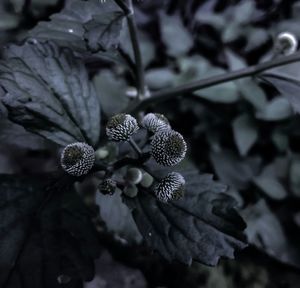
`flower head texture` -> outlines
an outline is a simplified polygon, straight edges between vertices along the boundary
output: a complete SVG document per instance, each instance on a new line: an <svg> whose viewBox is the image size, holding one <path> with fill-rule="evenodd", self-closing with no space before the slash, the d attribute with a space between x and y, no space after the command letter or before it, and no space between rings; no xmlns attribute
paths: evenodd
<svg viewBox="0 0 300 288"><path fill-rule="evenodd" d="M153 113L149 113L145 115L142 121L141 125L148 130L153 133L155 133L163 129L171 129L170 124L168 120L163 114Z"/></svg>
<svg viewBox="0 0 300 288"><path fill-rule="evenodd" d="M69 174L73 176L81 176L86 174L90 171L94 164L95 160L95 153L93 147L85 143L80 142L76 142L68 145L63 149L61 156L61 165L64 170Z"/></svg>
<svg viewBox="0 0 300 288"><path fill-rule="evenodd" d="M99 185L99 189L102 194L107 195L113 195L116 189L117 185L116 181L110 178L106 178L108 179L104 179L102 183Z"/></svg>
<svg viewBox="0 0 300 288"><path fill-rule="evenodd" d="M135 118L128 114L121 113L114 116L108 121L106 128L106 133L109 139L115 141L126 141L135 133L136 133L139 128L137 122Z"/></svg>
<svg viewBox="0 0 300 288"><path fill-rule="evenodd" d="M183 196L184 192L185 181L184 177L180 174L176 172L171 172L156 185L154 189L155 196L162 202L167 202L171 200L177 200L181 198Z"/></svg>
<svg viewBox="0 0 300 288"><path fill-rule="evenodd" d="M186 154L187 148L186 142L181 134L173 130L162 130L155 134L151 142L151 154L158 164L165 166L173 166L177 164L183 160Z"/></svg>

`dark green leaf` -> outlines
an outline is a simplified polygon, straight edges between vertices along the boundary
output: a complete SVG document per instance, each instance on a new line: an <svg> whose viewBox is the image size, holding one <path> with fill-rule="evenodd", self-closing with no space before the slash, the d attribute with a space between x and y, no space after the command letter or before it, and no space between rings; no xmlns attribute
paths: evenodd
<svg viewBox="0 0 300 288"><path fill-rule="evenodd" d="M122 28L124 15L122 12L113 0L108 0L102 3L98 0L91 0L87 1L79 0L67 0L64 8L58 13L51 16L49 21L45 22L41 22L28 34L37 39L56 40L61 46L70 47L78 51L85 51L87 48L93 51L104 50L115 48L119 41L120 32Z"/></svg>
<svg viewBox="0 0 300 288"><path fill-rule="evenodd" d="M64 275L71 280L65 287L80 287L81 280L91 280L94 274L93 259L99 256L99 245L96 232L90 219L90 215L77 194L70 187L71 181L65 178L55 178L49 182L47 178L39 176L32 178L27 178L15 176L0 175L0 220L1 233L0 252L0 286L7 288L50 288L61 287L58 282L58 277ZM47 184L43 184L43 179Z"/></svg>
<svg viewBox="0 0 300 288"><path fill-rule="evenodd" d="M99 140L100 128L100 107L98 97L92 84L89 80L87 72L81 60L73 55L72 51L66 48L60 49L53 42L41 43L34 41L30 41L21 46L12 45L4 51L5 56L5 60L0 63L0 84L2 88L0 92L0 98L2 102L8 110L9 119L21 125L28 130L38 134L56 143L63 145L78 141L87 142L95 146Z"/></svg>
<svg viewBox="0 0 300 288"><path fill-rule="evenodd" d="M241 231L245 228L245 224L235 210L235 200L229 196L222 193L227 189L224 185L214 182L211 175L200 175L196 172L188 172L183 174L187 182L186 194L183 199L166 204L160 202L148 191L140 191L137 197L132 199L125 198L126 202L133 210L133 215L139 229L149 246L156 250L169 261L174 260L178 260L186 264L191 264L193 259L202 263L213 266L217 264L220 257L233 258L235 249L243 249L245 245Z"/></svg>

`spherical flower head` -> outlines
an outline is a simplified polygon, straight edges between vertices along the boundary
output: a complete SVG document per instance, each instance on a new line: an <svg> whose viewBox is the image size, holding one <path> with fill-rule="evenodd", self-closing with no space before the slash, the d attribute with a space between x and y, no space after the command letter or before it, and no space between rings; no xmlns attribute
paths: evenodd
<svg viewBox="0 0 300 288"><path fill-rule="evenodd" d="M168 120L163 114L155 113L149 113L145 115L142 121L141 125L149 131L153 133L155 133L161 130L166 129L172 129Z"/></svg>
<svg viewBox="0 0 300 288"><path fill-rule="evenodd" d="M80 177L78 176L86 175L90 171L94 164L95 160L95 152L93 148L89 145L85 143L80 142L76 142L68 145L63 149L61 156L61 165L64 170L70 175Z"/></svg>
<svg viewBox="0 0 300 288"><path fill-rule="evenodd" d="M137 122L135 118L128 114L121 113L114 116L108 121L106 129L106 133L109 139L109 140L118 141L128 141L131 136L135 133L136 133L139 128Z"/></svg>
<svg viewBox="0 0 300 288"><path fill-rule="evenodd" d="M181 198L184 194L185 181L184 177L180 174L176 172L171 172L156 185L154 189L155 196L162 202L167 202L173 200L177 200Z"/></svg>
<svg viewBox="0 0 300 288"><path fill-rule="evenodd" d="M115 192L117 185L116 181L110 178L106 178L108 179L104 179L102 183L99 185L99 189L102 194L107 195L113 195Z"/></svg>
<svg viewBox="0 0 300 288"><path fill-rule="evenodd" d="M285 55L289 55L293 54L297 50L298 42L296 37L294 34L287 32L282 32L277 36L275 44L275 49L281 53Z"/></svg>
<svg viewBox="0 0 300 288"><path fill-rule="evenodd" d="M155 134L151 142L151 154L158 164L165 166L173 166L177 164L183 160L186 154L187 148L186 142L181 134L173 130L162 130Z"/></svg>

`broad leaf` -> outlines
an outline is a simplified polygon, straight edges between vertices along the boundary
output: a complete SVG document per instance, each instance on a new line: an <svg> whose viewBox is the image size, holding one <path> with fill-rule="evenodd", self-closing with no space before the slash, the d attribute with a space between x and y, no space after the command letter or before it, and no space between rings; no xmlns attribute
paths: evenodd
<svg viewBox="0 0 300 288"><path fill-rule="evenodd" d="M108 0L102 3L98 0L91 0L87 1L79 0L67 0L64 8L58 13L51 16L49 21L43 22L39 22L37 26L30 32L30 36L39 39L56 40L61 46L70 47L78 51L93 50L91 51L106 50L117 47L119 40L120 32L122 28L124 15L123 13L113 0Z"/></svg>
<svg viewBox="0 0 300 288"><path fill-rule="evenodd" d="M0 99L7 109L10 120L19 124L29 131L36 133L57 143L63 145L78 141L88 142L92 145L96 145L99 140L100 128L100 106L98 97L92 84L89 80L87 72L81 60L73 55L72 51L66 48L60 49L53 42L41 43L34 40L27 42L22 46L13 45L7 48L4 52L4 60L0 64Z"/></svg>
<svg viewBox="0 0 300 288"><path fill-rule="evenodd" d="M65 287L80 287L81 280L92 280L94 273L93 259L99 256L99 246L97 234L90 219L91 216L76 193L70 188L71 180L64 178L55 178L50 181L44 177L27 178L15 176L1 175L0 180L0 226L1 230L0 253L0 286L7 288L22 288L27 287L38 288L42 287L47 288L61 287L59 282L64 281L68 282ZM44 179L49 184L43 184L41 179Z"/></svg>
<svg viewBox="0 0 300 288"><path fill-rule="evenodd" d="M148 191L141 190L136 198L130 199L125 199L126 203L133 209L133 215L139 229L148 245L165 257L168 261L177 260L186 264L191 264L193 259L202 263L213 266L216 265L221 257L234 258L234 253L235 249L241 249L245 247L241 231L246 227L243 221L234 209L235 201L229 196L223 193L227 189L224 185L214 182L211 175L200 175L196 172L184 173L187 184L186 194L183 199L166 204L160 202Z"/></svg>

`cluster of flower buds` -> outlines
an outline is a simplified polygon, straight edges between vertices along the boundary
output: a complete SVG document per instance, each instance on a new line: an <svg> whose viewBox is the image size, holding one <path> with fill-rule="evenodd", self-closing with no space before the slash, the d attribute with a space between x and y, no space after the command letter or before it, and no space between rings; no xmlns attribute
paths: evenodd
<svg viewBox="0 0 300 288"><path fill-rule="evenodd" d="M151 155L157 163L163 166L172 166L176 165L182 161L186 155L187 147L186 143L182 135L172 129L168 120L164 115L156 113L148 113L143 118L141 122L141 127L147 129L149 133L153 134L150 145L151 151ZM132 141L131 136L139 130L139 126L135 118L128 114L118 114L109 119L106 129L106 133L109 139L117 142L124 141ZM159 200L165 202L178 199L183 196L185 181L182 175L175 172L170 173L157 184L154 189L154 193ZM136 197L138 189L135 185L141 185L148 188L152 186L153 178L147 173L142 173L138 168L129 168L125 177L126 184L124 190L125 195L129 197Z"/></svg>
<svg viewBox="0 0 300 288"><path fill-rule="evenodd" d="M61 156L61 165L64 170L70 175L79 177L85 175L90 171L94 164L95 160L95 152L93 148L89 145L85 143L80 142L76 142L68 145L63 149Z"/></svg>
<svg viewBox="0 0 300 288"><path fill-rule="evenodd" d="M105 195L113 195L115 193L117 186L117 185L116 181L111 178L107 178L102 181L102 183L98 186L100 192Z"/></svg>

